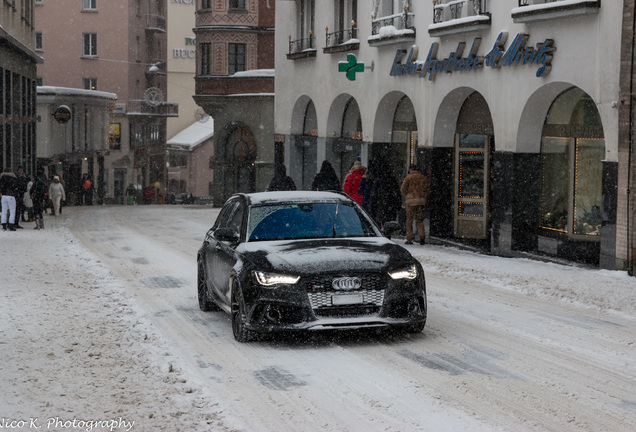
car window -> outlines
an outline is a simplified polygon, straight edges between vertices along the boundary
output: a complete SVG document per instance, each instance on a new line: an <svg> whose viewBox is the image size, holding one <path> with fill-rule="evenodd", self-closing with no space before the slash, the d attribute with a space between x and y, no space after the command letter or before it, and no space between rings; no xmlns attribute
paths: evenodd
<svg viewBox="0 0 636 432"><path fill-rule="evenodd" d="M230 216L227 227L232 229L235 233L240 233L243 218L244 210L242 203L237 203L232 214Z"/></svg>
<svg viewBox="0 0 636 432"><path fill-rule="evenodd" d="M232 201L225 204L218 216L216 221L213 227L215 229L228 227L230 223L230 217L232 216L234 208L238 205L237 201Z"/></svg>
<svg viewBox="0 0 636 432"><path fill-rule="evenodd" d="M272 205L251 207L248 231L248 240L265 240L307 238L342 237L365 236L375 236L376 234L370 222L360 214L354 206L340 203L309 203L305 204Z"/></svg>

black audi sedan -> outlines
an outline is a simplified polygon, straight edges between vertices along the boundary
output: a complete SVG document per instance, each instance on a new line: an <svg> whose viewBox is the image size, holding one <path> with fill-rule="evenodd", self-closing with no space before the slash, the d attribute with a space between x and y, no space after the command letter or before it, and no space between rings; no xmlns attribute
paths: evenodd
<svg viewBox="0 0 636 432"><path fill-rule="evenodd" d="M386 224L383 232L357 203L342 193L297 191L293 192L269 192L232 195L224 205L197 254L199 308L204 311L222 310L230 314L234 338L240 342L253 340L263 333L294 330L316 330L382 327L399 327L408 332L420 332L424 329L427 313L425 278L421 264L404 248L390 240L390 231L396 229L396 224Z"/></svg>

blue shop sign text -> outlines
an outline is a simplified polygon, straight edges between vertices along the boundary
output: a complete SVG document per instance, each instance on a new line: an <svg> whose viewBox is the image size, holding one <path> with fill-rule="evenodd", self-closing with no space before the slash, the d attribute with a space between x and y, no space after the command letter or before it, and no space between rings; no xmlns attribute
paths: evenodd
<svg viewBox="0 0 636 432"><path fill-rule="evenodd" d="M437 42L432 43L425 61L417 61L418 47L413 45L407 56L407 51L403 49L397 50L390 72L390 76L401 76L405 75L425 77L432 81L439 72L447 72L474 71L486 67L496 69L504 67L515 66L520 64L529 65L535 64L540 66L536 73L537 77L547 76L550 71L553 54L556 49L553 39L547 39L541 43L537 43L536 47L526 46L530 35L522 33L518 33L510 45L506 50L505 45L508 36L507 32L500 32L491 50L484 56L476 55L481 43L481 38L474 38L472 45L466 57L462 57L467 43L460 42L455 51L450 53L448 57L442 60L436 59L439 46Z"/></svg>

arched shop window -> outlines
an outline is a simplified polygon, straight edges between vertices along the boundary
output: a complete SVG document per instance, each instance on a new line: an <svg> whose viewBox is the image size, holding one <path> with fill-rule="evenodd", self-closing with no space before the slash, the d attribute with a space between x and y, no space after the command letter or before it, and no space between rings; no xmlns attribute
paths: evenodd
<svg viewBox="0 0 636 432"><path fill-rule="evenodd" d="M541 229L575 239L588 240L600 239L602 190L602 161L605 155L605 144L601 120L596 105L590 96L578 88L573 88L566 91L556 98L549 111L544 125L541 152L542 180L541 203Z"/></svg>
<svg viewBox="0 0 636 432"><path fill-rule="evenodd" d="M343 119L341 133L341 137L349 139L360 140L362 139L362 126L360 112L358 104L354 98L351 98L347 103Z"/></svg>
<svg viewBox="0 0 636 432"><path fill-rule="evenodd" d="M255 192L255 169L254 165L257 151L253 135L248 129L239 127L235 129L230 135L228 139L229 147L234 149L234 159L236 170L236 190L240 192Z"/></svg>
<svg viewBox="0 0 636 432"><path fill-rule="evenodd" d="M392 162L394 175L399 178L403 178L406 174L408 165L412 163L417 163L416 151L418 144L418 140L417 123L413 104L408 96L404 96L397 105L393 120L392 141L394 149L394 158Z"/></svg>
<svg viewBox="0 0 636 432"><path fill-rule="evenodd" d="M317 136L317 117L315 107L311 100L306 107L304 118L303 127L303 135L310 136Z"/></svg>

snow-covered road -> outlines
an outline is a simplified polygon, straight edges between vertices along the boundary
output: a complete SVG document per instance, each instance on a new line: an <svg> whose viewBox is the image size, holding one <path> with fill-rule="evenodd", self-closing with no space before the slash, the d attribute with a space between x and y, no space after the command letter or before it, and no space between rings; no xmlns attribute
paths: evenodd
<svg viewBox="0 0 636 432"><path fill-rule="evenodd" d="M24 430L87 430L87 422L105 419L134 421L133 431L431 431L633 431L636 425L636 280L626 274L524 259L497 258L440 246L408 246L427 271L429 314L426 330L418 335L375 333L315 334L244 344L234 342L229 319L224 313L201 313L196 300L196 253L205 232L212 224L219 210L201 207L162 206L102 207L66 208L62 217L45 216L46 229L41 232L26 229L16 233L0 232L0 250L3 284L0 293L0 418L23 422ZM86 422L79 427L62 420ZM120 423L114 430L127 430Z"/></svg>

